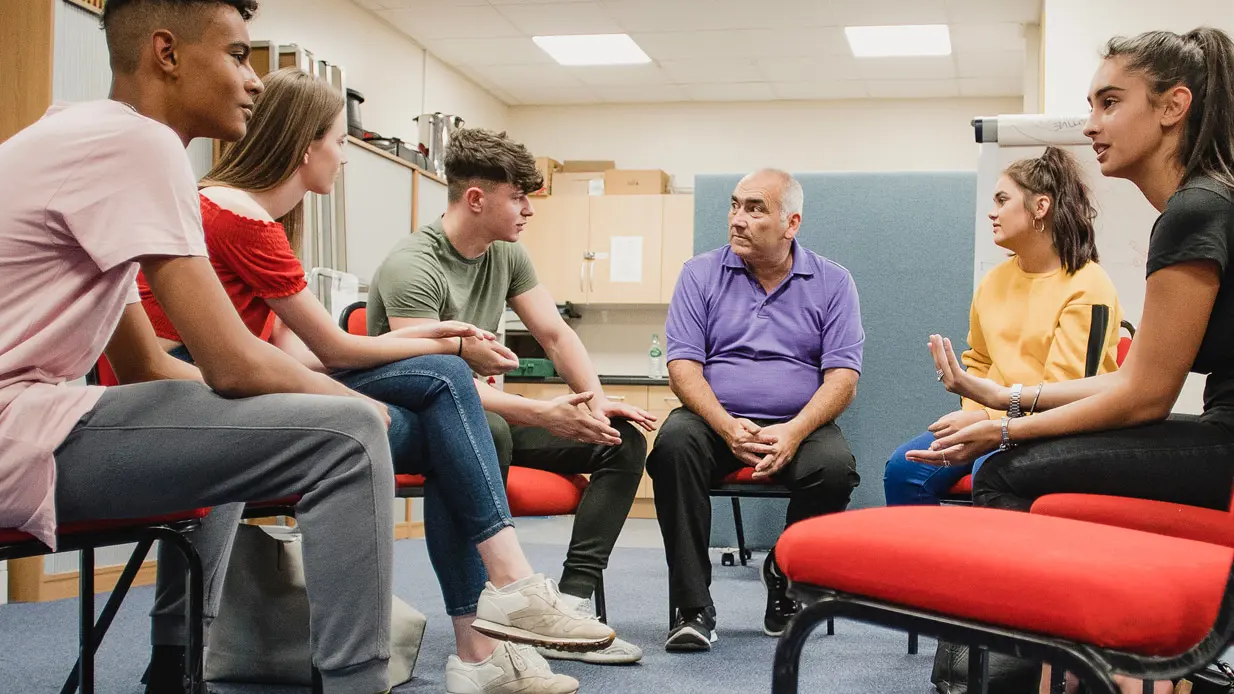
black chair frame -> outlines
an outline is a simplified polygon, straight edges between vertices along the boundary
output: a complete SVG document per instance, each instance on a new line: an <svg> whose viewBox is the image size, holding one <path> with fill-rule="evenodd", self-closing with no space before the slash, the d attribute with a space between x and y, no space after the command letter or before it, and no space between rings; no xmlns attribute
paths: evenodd
<svg viewBox="0 0 1234 694"><path fill-rule="evenodd" d="M182 533L198 526L200 521L194 519L181 521L66 534L58 537L56 552L79 551L79 656L61 690L61 694L79 691L83 694L95 694L94 657L155 540L167 543L181 553L187 566L188 579L186 588L188 629L185 657L185 691L194 694L205 694L202 662L204 593L202 567L198 554ZM130 543L136 544L99 616L95 620L95 549ZM0 544L0 561L53 554L41 541L31 540Z"/></svg>
<svg viewBox="0 0 1234 694"><path fill-rule="evenodd" d="M1183 654L1172 657L1152 657L1123 652L930 612L808 585L793 584L789 594L807 605L791 622L777 645L773 671L772 694L797 694L801 653L810 635L821 622L843 617L890 628L915 631L957 643L969 644L968 691L973 694L988 694L988 652L992 650L1052 664L1052 691L1060 692L1065 671L1073 672L1092 694L1120 694L1112 677L1115 673L1144 680L1144 694L1152 694L1152 681L1174 680L1197 672L1219 657L1234 636L1234 571L1233 567L1228 577L1215 624L1201 642Z"/></svg>

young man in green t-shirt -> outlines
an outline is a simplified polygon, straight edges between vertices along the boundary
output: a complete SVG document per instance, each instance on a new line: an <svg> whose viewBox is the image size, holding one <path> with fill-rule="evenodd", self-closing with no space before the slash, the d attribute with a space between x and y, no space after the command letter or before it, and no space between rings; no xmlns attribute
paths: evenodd
<svg viewBox="0 0 1234 694"><path fill-rule="evenodd" d="M398 244L373 276L368 301L368 332L375 335L424 322L458 319L495 332L507 303L516 312L571 387L573 394L545 401L510 395L476 380L504 471L510 464L564 473L590 473L592 478L579 506L560 584L562 593L587 600L593 593L635 497L644 469L646 442L638 427L651 431L655 418L641 409L607 399L582 341L561 317L548 290L539 284L527 252L517 241L527 218L534 213L527 194L540 188L543 182L531 153L502 134L468 128L454 133L446 154L449 205L444 215ZM461 343L461 355L481 377L503 373L517 363L508 349L495 342L469 339ZM642 658L638 647L618 639L608 649L587 654L541 651L546 657L569 658L596 663L630 663Z"/></svg>

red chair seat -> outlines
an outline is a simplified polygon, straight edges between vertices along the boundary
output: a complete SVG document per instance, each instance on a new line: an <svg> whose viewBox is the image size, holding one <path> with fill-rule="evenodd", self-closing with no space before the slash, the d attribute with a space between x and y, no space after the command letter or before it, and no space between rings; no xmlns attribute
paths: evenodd
<svg viewBox="0 0 1234 694"><path fill-rule="evenodd" d="M1115 526L1230 547L1234 547L1234 519L1229 512L1171 503L1121 497L1084 494L1052 494L1040 498L1032 505L1032 513Z"/></svg>
<svg viewBox="0 0 1234 694"><path fill-rule="evenodd" d="M793 584L808 584L925 611L1146 655L1175 656L1198 644L1214 626L1234 555L1231 548L1091 523L993 509L953 507L892 507L861 510L813 518L793 525L781 536L776 548L777 561Z"/></svg>
<svg viewBox="0 0 1234 694"><path fill-rule="evenodd" d="M753 477L754 468L745 466L723 478L722 484L741 484L764 485L774 486L780 484L773 479L768 477L757 478Z"/></svg>
<svg viewBox="0 0 1234 694"><path fill-rule="evenodd" d="M61 536L165 524L203 519L210 512L208 507L180 513L136 519L124 519L85 521L61 524L57 528L57 535ZM33 536L15 529L0 529L0 544L14 544L34 540Z"/></svg>
<svg viewBox="0 0 1234 694"><path fill-rule="evenodd" d="M543 516L566 515L574 513L588 484L587 479L581 475L559 474L525 467L510 467L507 484L507 493L512 515L516 517L527 516Z"/></svg>
<svg viewBox="0 0 1234 694"><path fill-rule="evenodd" d="M953 496L971 496L972 492L972 474L965 476L956 482L949 491L949 494Z"/></svg>
<svg viewBox="0 0 1234 694"><path fill-rule="evenodd" d="M396 489L425 487L426 479L423 475L403 474L395 474L395 485Z"/></svg>

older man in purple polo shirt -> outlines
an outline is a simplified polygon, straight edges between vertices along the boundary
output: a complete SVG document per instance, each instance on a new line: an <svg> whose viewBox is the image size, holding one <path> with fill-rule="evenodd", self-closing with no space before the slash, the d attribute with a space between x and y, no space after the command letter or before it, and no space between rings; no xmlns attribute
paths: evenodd
<svg viewBox="0 0 1234 694"><path fill-rule="evenodd" d="M729 245L690 259L683 268L670 305L666 331L671 388L685 406L672 412L662 426L646 466L653 480L656 510L666 548L672 600L678 609L665 646L668 651L708 650L716 640L716 614L710 594L711 564L707 554L711 515L708 487L730 473L751 466L755 478L770 478L792 490L786 524L845 509L859 480L853 454L834 421L853 400L861 367L864 338L856 287L847 269L801 246L795 239L801 223L803 199L802 186L789 174L776 170L761 170L745 177L734 190L729 215ZM778 636L799 607L786 596L787 584L770 554L762 569L768 596L763 631Z"/></svg>

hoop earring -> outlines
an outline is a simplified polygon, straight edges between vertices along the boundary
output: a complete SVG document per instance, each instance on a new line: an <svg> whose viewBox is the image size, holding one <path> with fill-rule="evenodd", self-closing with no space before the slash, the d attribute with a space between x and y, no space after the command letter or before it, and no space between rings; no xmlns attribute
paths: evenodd
<svg viewBox="0 0 1234 694"><path fill-rule="evenodd" d="M1033 222L1033 227L1036 232L1043 233L1045 230L1044 218L1036 218ZM1039 220L1041 223L1040 228L1038 228L1037 223Z"/></svg>

